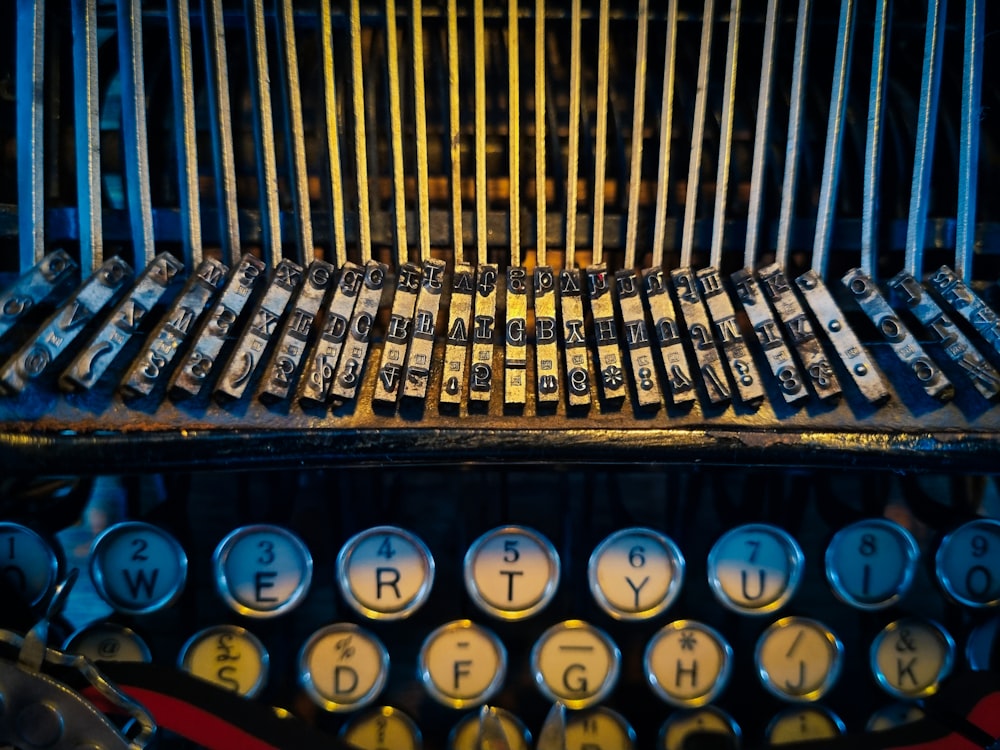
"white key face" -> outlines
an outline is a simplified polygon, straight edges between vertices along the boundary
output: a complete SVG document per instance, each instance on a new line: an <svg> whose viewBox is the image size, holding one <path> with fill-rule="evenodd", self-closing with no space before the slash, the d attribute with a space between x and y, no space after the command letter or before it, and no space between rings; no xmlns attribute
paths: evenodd
<svg viewBox="0 0 1000 750"><path fill-rule="evenodd" d="M881 609L891 605L909 590L919 556L919 549L911 534L898 524L882 519L867 519L840 530L831 541L826 553L826 575L835 593L846 603L862 609Z"/></svg>
<svg viewBox="0 0 1000 750"><path fill-rule="evenodd" d="M80 630L69 639L64 650L70 653L83 655L92 660L148 663L152 661L150 649L143 639L130 629L114 623L99 623Z"/></svg>
<svg viewBox="0 0 1000 750"><path fill-rule="evenodd" d="M831 631L819 622L807 618L789 617L775 622L761 636L757 644L755 658L759 675L764 686L779 698L796 701L814 701L820 699L832 687L840 673L843 650L841 643Z"/></svg>
<svg viewBox="0 0 1000 750"><path fill-rule="evenodd" d="M269 659L266 649L258 639L246 630L236 626L224 625L206 629L194 635L182 648L179 660L179 667L195 676L243 696L254 697L260 693L266 683Z"/></svg>
<svg viewBox="0 0 1000 750"><path fill-rule="evenodd" d="M836 737L844 733L844 723L834 714L827 709L817 706L788 709L776 715L766 730L766 739L771 744L783 744Z"/></svg>
<svg viewBox="0 0 1000 750"><path fill-rule="evenodd" d="M717 541L710 553L708 563L709 582L720 602L731 609L746 614L763 614L777 611L794 593L800 580L803 558L801 550L793 538L778 528L763 524L750 524L732 529Z"/></svg>
<svg viewBox="0 0 1000 750"><path fill-rule="evenodd" d="M352 746L362 750L422 750L422 740L418 728L409 717L397 710L390 707L382 707L354 720L344 727L341 733L342 738Z"/></svg>
<svg viewBox="0 0 1000 750"><path fill-rule="evenodd" d="M738 741L741 733L739 728L731 717L720 709L710 706L673 713L666 721L660 731L657 750L683 750L685 741L690 734L708 732L726 735Z"/></svg>
<svg viewBox="0 0 1000 750"><path fill-rule="evenodd" d="M866 725L866 731L882 731L892 729L921 720L925 717L925 713L917 704L905 702L898 702L877 710L870 717Z"/></svg>
<svg viewBox="0 0 1000 750"><path fill-rule="evenodd" d="M449 740L449 750L480 750L478 739L480 720L478 712L467 715L452 731ZM531 735L520 720L508 711L497 708L496 712L509 746L510 750L531 750Z"/></svg>
<svg viewBox="0 0 1000 750"><path fill-rule="evenodd" d="M624 717L612 710L604 707L599 707L582 714L575 714L566 722L565 750L591 750L596 747L605 750L632 750L635 746L636 734Z"/></svg>
<svg viewBox="0 0 1000 750"><path fill-rule="evenodd" d="M561 701L570 709L586 708L600 702L613 688L617 680L620 664L620 652L610 637L595 627L578 620L569 620L551 627L542 634L532 651L531 658L532 670L539 688L552 701Z"/></svg>
<svg viewBox="0 0 1000 750"><path fill-rule="evenodd" d="M50 547L37 533L26 527L15 523L2 522L0 526L0 573L12 589L20 594L25 602L34 605L42 600L55 582L58 564L56 556Z"/></svg>
<svg viewBox="0 0 1000 750"><path fill-rule="evenodd" d="M943 540L936 556L936 573L939 581L946 592L959 603L972 607L994 607L1000 604L1000 522L990 519L976 519L958 528Z"/></svg>
<svg viewBox="0 0 1000 750"><path fill-rule="evenodd" d="M369 529L356 535L344 545L337 558L338 583L345 599L357 612L371 619L399 619L407 617L423 604L430 592L434 576L434 562L429 550L415 535L397 527L383 526Z"/></svg>
<svg viewBox="0 0 1000 750"><path fill-rule="evenodd" d="M557 551L544 536L534 530L518 526L506 526L488 532L475 541L466 554L464 565L465 584L470 596L485 612L503 619L516 620L531 616L546 606L554 595L559 582L560 566Z"/></svg>
<svg viewBox="0 0 1000 750"><path fill-rule="evenodd" d="M111 527L95 540L90 551L90 571L96 589L103 599L118 611L133 614L149 613L171 605L182 592L186 578L187 558L179 543L168 533L154 526L138 522L125 522Z"/></svg>
<svg viewBox="0 0 1000 750"><path fill-rule="evenodd" d="M463 708L484 703L502 686L506 671L506 651L498 637L490 631L467 620L462 620L449 623L433 631L424 642L419 656L419 673L430 694L442 704L455 708Z"/></svg>
<svg viewBox="0 0 1000 750"><path fill-rule="evenodd" d="M606 538L595 550L590 559L588 570L590 588L598 604L615 619L636 620L651 618L662 612L672 604L681 590L685 563L679 549L669 538L651 529L634 528L620 530Z"/></svg>
<svg viewBox="0 0 1000 750"><path fill-rule="evenodd" d="M895 697L909 699L927 696L936 692L942 680L950 673L954 658L954 642L950 635L940 626L929 620L910 618L890 623L875 639L871 647L870 660L874 675L882 688Z"/></svg>
<svg viewBox="0 0 1000 750"><path fill-rule="evenodd" d="M221 541L213 557L217 587L222 597L236 611L248 617L270 617L285 613L299 604L308 591L312 573L312 558L304 543L295 535L281 527L260 525L238 528Z"/></svg>
<svg viewBox="0 0 1000 750"><path fill-rule="evenodd" d="M323 628L313 634L303 647L299 660L300 680L312 699L321 707L331 712L352 711L368 705L380 695L388 676L389 655L385 647L377 637L353 624L337 623Z"/></svg>
<svg viewBox="0 0 1000 750"><path fill-rule="evenodd" d="M732 649L722 636L712 628L694 621L680 620L669 624L655 634L648 644L644 659L645 672L650 685L663 700L678 707L696 707L708 703L718 695L728 682L732 658Z"/></svg>

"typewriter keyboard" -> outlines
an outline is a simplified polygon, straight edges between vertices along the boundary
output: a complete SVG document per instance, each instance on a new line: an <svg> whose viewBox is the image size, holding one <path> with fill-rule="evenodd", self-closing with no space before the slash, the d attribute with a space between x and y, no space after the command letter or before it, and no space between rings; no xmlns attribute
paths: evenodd
<svg viewBox="0 0 1000 750"><path fill-rule="evenodd" d="M1000 499L992 479L850 473L675 470L404 470L109 477L56 484L46 513L23 500L30 486L6 483L0 538L8 600L24 607L5 607L3 627L17 630L70 567L85 569L49 642L97 660L149 661L180 668L261 704L281 707L363 748L477 748L480 706L492 706L512 748L532 748L554 700L567 706L567 749L680 748L690 730L716 730L751 746L894 726L922 716L919 701L967 670L997 669L997 606L1000 595ZM184 746L169 735L158 738L158 747ZM81 519L68 524L67 504Z"/></svg>

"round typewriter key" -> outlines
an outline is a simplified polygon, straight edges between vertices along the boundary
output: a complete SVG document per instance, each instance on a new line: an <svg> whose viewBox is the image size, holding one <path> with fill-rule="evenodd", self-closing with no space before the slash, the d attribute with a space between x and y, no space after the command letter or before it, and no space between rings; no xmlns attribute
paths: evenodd
<svg viewBox="0 0 1000 750"><path fill-rule="evenodd" d="M635 747L636 735L632 727L622 715L606 707L601 706L582 713L572 715L566 722L565 750L589 750L593 748L613 748L617 750L631 750Z"/></svg>
<svg viewBox="0 0 1000 750"><path fill-rule="evenodd" d="M892 696L904 699L913 699L931 695L936 692L942 680L950 674L954 658L955 644L950 635L937 623L926 619L906 618L889 624L875 637L870 650L870 664L875 677L882 688Z"/></svg>
<svg viewBox="0 0 1000 750"><path fill-rule="evenodd" d="M551 627L541 635L531 651L531 668L540 690L552 701L561 701L569 710L587 708L603 700L614 687L619 673L621 656L618 648L606 633L580 620L568 620Z"/></svg>
<svg viewBox="0 0 1000 750"><path fill-rule="evenodd" d="M245 697L256 697L264 687L268 676L269 656L263 644L252 634L243 628L230 625L220 625L207 628L195 634L183 645L178 660L178 667L197 677Z"/></svg>
<svg viewBox="0 0 1000 750"><path fill-rule="evenodd" d="M1000 521L981 518L966 523L946 536L942 541L936 555L936 575L945 592L958 603L971 607L993 607L1000 604Z"/></svg>
<svg viewBox="0 0 1000 750"><path fill-rule="evenodd" d="M480 718L478 711L467 715L458 723L452 731L449 738L449 750L479 750L481 746L479 742ZM531 750L531 734L522 722L510 712L496 707L495 711L501 725L510 750Z"/></svg>
<svg viewBox="0 0 1000 750"><path fill-rule="evenodd" d="M793 595L800 581L804 558L798 543L786 532L773 526L764 524L748 524L730 530L715 543L708 557L708 574L709 582L717 598L724 606L743 614L763 615L780 609Z"/></svg>
<svg viewBox="0 0 1000 750"><path fill-rule="evenodd" d="M352 711L367 706L379 696L387 680L389 668L389 654L382 642L372 634L351 623L339 623L327 626L314 633L303 646L299 658L300 679L308 694L320 707L332 712Z"/></svg>
<svg viewBox="0 0 1000 750"><path fill-rule="evenodd" d="M839 676L843 652L843 646L837 637L825 626L814 620L801 617L787 617L779 620L766 629L757 642L755 653L755 661L759 676L765 688L778 697L786 700L806 702L816 701L828 692Z"/></svg>
<svg viewBox="0 0 1000 750"><path fill-rule="evenodd" d="M130 521L111 526L95 539L90 551L90 571L96 590L103 599L118 611L130 614L145 614L167 607L179 597L185 584L187 569L187 557L179 543L166 531L146 523Z"/></svg>
<svg viewBox="0 0 1000 750"><path fill-rule="evenodd" d="M78 631L69 638L64 647L65 652L82 655L93 661L107 661L151 663L152 659L150 649L143 639L132 630L119 624L107 622L90 625Z"/></svg>
<svg viewBox="0 0 1000 750"><path fill-rule="evenodd" d="M844 734L845 726L842 720L827 708L817 705L813 706L789 708L778 713L772 720L765 731L766 742L773 745L832 738Z"/></svg>
<svg viewBox="0 0 1000 750"><path fill-rule="evenodd" d="M645 650L644 665L646 677L654 692L666 702L679 707L699 707L713 700L727 684L731 669L732 649L723 637L715 630L701 623L689 620L680 620L668 624L653 636Z"/></svg>
<svg viewBox="0 0 1000 750"><path fill-rule="evenodd" d="M537 531L521 526L506 526L491 530L477 539L467 552L464 562L464 574L466 587L470 596L481 609L491 615L508 620L519 620L535 614L547 605L555 594L560 575L560 563L558 555L550 541Z"/></svg>
<svg viewBox="0 0 1000 750"><path fill-rule="evenodd" d="M588 575L591 592L599 605L616 620L638 620L651 618L666 610L675 600L681 589L686 562L676 544L663 534L647 528L629 528L613 533L601 542L591 555L588 567Z"/></svg>
<svg viewBox="0 0 1000 750"><path fill-rule="evenodd" d="M969 635L966 644L965 655L970 669L974 671L988 671L994 668L994 664L1000 657L1000 644L997 644L997 638L1000 633L1000 617L996 617L978 625Z"/></svg>
<svg viewBox="0 0 1000 750"><path fill-rule="evenodd" d="M491 631L466 620L458 620L439 627L426 638L420 650L418 669L420 677L431 696L444 705L454 708L464 708L485 703L502 686L506 671L506 650L497 636Z"/></svg>
<svg viewBox="0 0 1000 750"><path fill-rule="evenodd" d="M866 519L840 530L832 539L826 551L825 564L827 578L836 595L844 602L860 609L873 610L890 606L906 593L910 587L919 557L919 549L912 535L900 525L885 519Z"/></svg>
<svg viewBox="0 0 1000 750"><path fill-rule="evenodd" d="M55 583L58 567L57 559L52 549L41 536L32 530L19 524L8 522L0 522L0 574L8 587L30 605L36 605L43 599Z"/></svg>
<svg viewBox="0 0 1000 750"><path fill-rule="evenodd" d="M393 526L380 526L363 531L348 540L338 555L336 564L339 588L347 603L360 614L370 619L405 619L422 605L431 591L435 569L433 557L424 542L409 532Z"/></svg>
<svg viewBox="0 0 1000 750"><path fill-rule="evenodd" d="M423 747L421 734L415 723L405 714L395 708L384 706L359 716L343 727L340 737L353 747L363 750L419 750Z"/></svg>
<svg viewBox="0 0 1000 750"><path fill-rule="evenodd" d="M866 731L872 732L893 729L924 719L925 714L922 708L914 703L904 702L898 702L876 710L870 717L866 725Z"/></svg>
<svg viewBox="0 0 1000 750"><path fill-rule="evenodd" d="M734 750L739 749L741 738L741 730L737 723L725 712L713 706L707 706L696 709L675 712L665 721L660 730L656 750L684 750L686 738L695 733L708 733L724 735L731 740L730 747Z"/></svg>
<svg viewBox="0 0 1000 750"><path fill-rule="evenodd" d="M218 592L230 607L244 616L262 618L280 615L296 607L308 592L313 566L311 554L303 542L291 532L281 527L268 525L255 525L238 528L227 535L218 545L212 558Z"/></svg>

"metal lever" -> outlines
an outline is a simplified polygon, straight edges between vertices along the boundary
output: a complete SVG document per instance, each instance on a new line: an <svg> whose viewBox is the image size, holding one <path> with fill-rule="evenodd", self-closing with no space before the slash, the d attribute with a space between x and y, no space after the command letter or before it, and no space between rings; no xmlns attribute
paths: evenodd
<svg viewBox="0 0 1000 750"><path fill-rule="evenodd" d="M57 588L44 617L23 637L10 631L0 630L0 642L18 649L17 663L0 659L0 683L3 687L3 711L0 715L0 745L10 744L25 749L73 750L83 746L105 750L142 750L152 738L156 729L151 716L143 707L120 692L86 657L66 654L46 647L50 620L59 614L78 575L76 568ZM131 716L140 731L130 741L91 703L72 688L40 671L45 664L75 668L105 698Z"/></svg>

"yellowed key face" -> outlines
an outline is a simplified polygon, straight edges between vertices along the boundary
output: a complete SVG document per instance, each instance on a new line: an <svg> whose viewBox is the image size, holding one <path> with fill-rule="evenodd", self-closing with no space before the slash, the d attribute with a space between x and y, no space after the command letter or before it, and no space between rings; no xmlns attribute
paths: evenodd
<svg viewBox="0 0 1000 750"><path fill-rule="evenodd" d="M193 636L182 648L179 663L181 668L202 679L246 697L254 697L260 693L267 681L269 657L264 645L247 630L236 626L225 625L206 629Z"/></svg>

